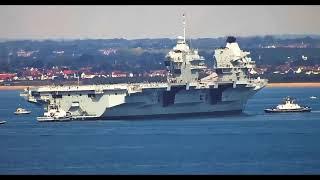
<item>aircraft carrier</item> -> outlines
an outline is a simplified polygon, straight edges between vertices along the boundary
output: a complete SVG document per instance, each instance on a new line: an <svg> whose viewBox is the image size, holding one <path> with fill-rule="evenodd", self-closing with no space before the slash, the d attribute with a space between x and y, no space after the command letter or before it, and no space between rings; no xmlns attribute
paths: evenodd
<svg viewBox="0 0 320 180"><path fill-rule="evenodd" d="M178 36L176 44L164 58L164 63L167 69L167 82L151 83L117 84L93 85L55 86L46 86L27 89L23 94L24 98L33 103L39 103L45 106L45 115L54 117L54 113L48 113L53 106L57 112L66 112L73 119L120 119L150 117L163 116L218 115L241 113L244 110L247 100L268 84L266 79L253 78L250 73L255 66L255 62L249 57L250 53L240 49L235 37L227 37L225 47L215 49L213 57L214 65L212 73L208 74L204 77L200 79L200 75L207 67L204 62L204 58L200 56L197 49L190 48L185 38L185 18L183 21L183 36Z"/></svg>

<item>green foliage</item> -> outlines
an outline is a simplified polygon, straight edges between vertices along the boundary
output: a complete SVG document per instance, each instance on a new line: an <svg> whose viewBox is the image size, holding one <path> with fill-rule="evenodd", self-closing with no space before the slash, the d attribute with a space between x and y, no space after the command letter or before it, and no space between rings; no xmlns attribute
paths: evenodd
<svg viewBox="0 0 320 180"><path fill-rule="evenodd" d="M65 41L54 41L50 40L40 41L32 41L28 40L20 41L12 41L0 43L0 71L7 72L19 71L24 67L51 68L53 66L67 66L74 70L89 66L95 71L99 72L103 71L108 72L115 70L138 72L160 69L165 69L163 62L166 54L175 44L177 40L164 38L162 39L138 39L134 40L118 39L75 40ZM313 37L300 37L288 39L283 39L272 36L267 36L261 37L257 36L255 37L237 37L237 41L242 49L250 51L252 59L259 65L268 65L277 66L290 61L293 66L304 65L311 65L320 64L320 50L316 47L320 47L320 40ZM187 40L191 47L199 49L199 54L205 58L205 62L209 67L213 66L214 60L213 55L214 49L225 45L226 37L220 38L204 38ZM275 44L280 45L297 44L302 43L310 45L310 48L259 48L269 45ZM16 52L21 49L28 51L39 51L28 57L18 57ZM115 49L117 53L111 53L108 55L103 55L99 50L110 48ZM65 51L62 55L54 54L53 51L61 51ZM307 56L308 60L303 62L301 55ZM8 62L8 55L11 51L13 53L10 57Z"/></svg>

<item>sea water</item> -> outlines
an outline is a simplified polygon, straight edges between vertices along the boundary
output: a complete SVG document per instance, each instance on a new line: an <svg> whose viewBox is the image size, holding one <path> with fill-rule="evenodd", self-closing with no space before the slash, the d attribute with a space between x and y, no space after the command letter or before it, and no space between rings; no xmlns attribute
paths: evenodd
<svg viewBox="0 0 320 180"><path fill-rule="evenodd" d="M208 116L204 117L198 117L144 120L108 120L57 122L37 122L36 117L42 115L43 107L28 103L19 96L19 91L0 91L0 120L8 121L0 126L0 174L320 174L320 88L264 88L249 100L243 114L239 115L219 117ZM262 109L276 105L286 96L291 96L296 98L300 104L311 106L313 111L309 113L295 113L273 114L265 113ZM13 112L20 106L33 112L29 115L14 115ZM317 99L310 99L310 96L317 96Z"/></svg>

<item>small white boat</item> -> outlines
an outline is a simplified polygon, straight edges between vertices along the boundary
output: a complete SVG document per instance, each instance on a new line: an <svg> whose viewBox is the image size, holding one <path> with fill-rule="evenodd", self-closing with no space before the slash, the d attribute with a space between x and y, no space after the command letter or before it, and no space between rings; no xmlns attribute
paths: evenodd
<svg viewBox="0 0 320 180"><path fill-rule="evenodd" d="M32 112L22 108L17 108L17 110L13 113L17 115L25 114L29 114Z"/></svg>
<svg viewBox="0 0 320 180"><path fill-rule="evenodd" d="M6 123L6 121L0 121L0 124L2 124Z"/></svg>
<svg viewBox="0 0 320 180"><path fill-rule="evenodd" d="M317 99L317 97L315 96L311 96L310 99Z"/></svg>

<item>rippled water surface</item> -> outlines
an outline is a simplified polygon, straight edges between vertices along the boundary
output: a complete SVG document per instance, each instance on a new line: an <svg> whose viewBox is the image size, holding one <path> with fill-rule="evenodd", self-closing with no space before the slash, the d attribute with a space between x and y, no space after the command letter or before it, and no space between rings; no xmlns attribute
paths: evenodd
<svg viewBox="0 0 320 180"><path fill-rule="evenodd" d="M240 115L221 117L193 117L181 119L131 120L103 121L105 120L91 121L57 122L43 123L36 122L36 117L42 114L42 108L26 102L20 97L18 91L0 91L0 119L8 122L0 126L0 174L320 174L320 88L265 88L249 100L244 113ZM296 98L300 104L312 106L313 112L307 113L265 114L262 109L278 104L282 98L289 95ZM12 113L20 105L33 111L31 115L16 116ZM318 96L318 99L310 99L309 96Z"/></svg>

